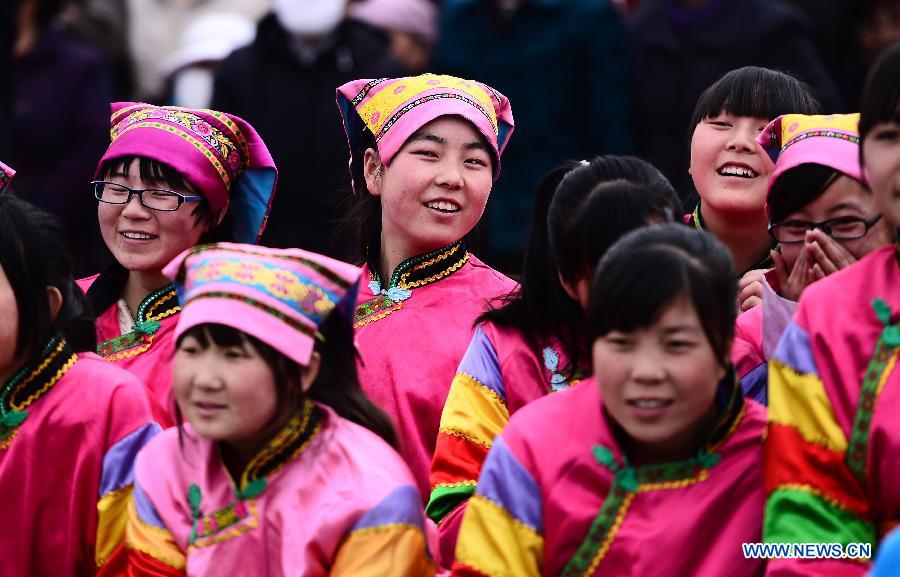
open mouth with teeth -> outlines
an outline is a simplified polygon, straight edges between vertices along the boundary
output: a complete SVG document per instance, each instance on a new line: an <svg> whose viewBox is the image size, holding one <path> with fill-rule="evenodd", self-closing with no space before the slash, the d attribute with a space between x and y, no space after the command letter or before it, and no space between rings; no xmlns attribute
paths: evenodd
<svg viewBox="0 0 900 577"><path fill-rule="evenodd" d="M428 208L441 213L450 214L461 211L461 207L457 204L450 201L443 200L439 201L432 201L423 204Z"/></svg>
<svg viewBox="0 0 900 577"><path fill-rule="evenodd" d="M643 398L641 399L632 399L626 401L628 405L640 409L647 409L652 410L665 408L672 404L672 399L655 399Z"/></svg>
<svg viewBox="0 0 900 577"><path fill-rule="evenodd" d="M758 177L758 173L750 168L745 166L729 164L726 164L718 169L717 173L722 176L736 177L750 179Z"/></svg>
<svg viewBox="0 0 900 577"><path fill-rule="evenodd" d="M122 236L128 239L135 240L153 240L157 236L148 234L136 232L127 231L125 232L119 232Z"/></svg>

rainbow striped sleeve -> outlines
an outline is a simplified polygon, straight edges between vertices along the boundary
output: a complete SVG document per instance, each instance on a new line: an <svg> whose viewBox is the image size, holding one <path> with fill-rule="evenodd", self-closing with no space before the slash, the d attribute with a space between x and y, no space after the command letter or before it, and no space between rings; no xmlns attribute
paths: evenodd
<svg viewBox="0 0 900 577"><path fill-rule="evenodd" d="M126 528L125 559L126 571L111 574L126 574L130 577L183 577L186 573L186 558L184 552L177 546L150 499L142 489L139 483L135 482L133 493L128 505L128 523Z"/></svg>
<svg viewBox="0 0 900 577"><path fill-rule="evenodd" d="M468 504L459 535L453 569L453 576L492 577L539 577L542 571L544 543L543 538L543 513L540 489L535 480L510 450L501 436L496 439L490 451L481 474L477 491Z"/></svg>
<svg viewBox="0 0 900 577"><path fill-rule="evenodd" d="M406 485L393 490L377 505L362 516L356 523L340 547L329 575L333 577L425 577L435 575L436 568L428 550L425 537L425 518L422 511L419 492L414 486Z"/></svg>
<svg viewBox="0 0 900 577"><path fill-rule="evenodd" d="M495 436L501 432L509 420L509 413L506 403L506 393L497 353L493 344L480 326L476 331L452 383L442 414L430 476L431 492L426 512L433 521L439 522L474 493L481 468Z"/></svg>
<svg viewBox="0 0 900 577"><path fill-rule="evenodd" d="M868 519L869 506L864 486L846 464L848 439L836 421L833 409L816 366L807 332L792 321L784 333L769 366L769 427L764 449L765 481L767 497L763 539L770 543L870 543L874 546L876 536L874 526Z"/></svg>
<svg viewBox="0 0 900 577"><path fill-rule="evenodd" d="M149 422L114 443L104 456L97 504L98 518L95 552L95 559L99 568L109 563L115 565L123 552L127 519L127 505L131 497L134 478L134 465L137 454L161 429L157 423Z"/></svg>

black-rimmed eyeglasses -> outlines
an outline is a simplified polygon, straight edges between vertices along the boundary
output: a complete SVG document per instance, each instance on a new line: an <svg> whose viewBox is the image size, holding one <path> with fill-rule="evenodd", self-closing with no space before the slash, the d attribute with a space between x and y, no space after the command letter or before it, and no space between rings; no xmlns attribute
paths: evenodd
<svg viewBox="0 0 900 577"><path fill-rule="evenodd" d="M91 181L95 198L104 203L121 205L128 204L134 194L138 196L142 205L147 208L159 211L175 211L185 202L191 202L203 200L203 195L188 195L165 189L134 189L121 184L105 181Z"/></svg>
<svg viewBox="0 0 900 577"><path fill-rule="evenodd" d="M770 225L768 229L772 237L781 244L796 244L804 242L807 231L819 229L832 238L839 241L853 240L861 238L882 218L882 214L878 214L868 220L860 217L848 216L831 219L819 222L815 222L796 220L791 220Z"/></svg>

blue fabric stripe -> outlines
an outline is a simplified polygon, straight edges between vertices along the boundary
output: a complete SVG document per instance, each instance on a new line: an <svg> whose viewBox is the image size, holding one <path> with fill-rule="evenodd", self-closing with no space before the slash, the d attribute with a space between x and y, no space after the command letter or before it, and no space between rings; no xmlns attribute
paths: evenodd
<svg viewBox="0 0 900 577"><path fill-rule="evenodd" d="M424 515L418 490L413 485L404 485L395 489L390 493L377 505L362 516L353 527L353 531L387 525L396 524L403 524L414 525L420 528L424 528Z"/></svg>
<svg viewBox="0 0 900 577"><path fill-rule="evenodd" d="M161 431L161 427L154 422L150 422L124 437L114 444L107 452L104 457L99 492L100 497L133 483L134 477L134 465L137 454L153 437Z"/></svg>
<svg viewBox="0 0 900 577"><path fill-rule="evenodd" d="M750 398L766 406L767 406L768 363L762 363L747 373L740 381L745 397Z"/></svg>
<svg viewBox="0 0 900 577"><path fill-rule="evenodd" d="M818 376L809 341L809 335L792 320L785 329L772 358L790 367L798 373Z"/></svg>
<svg viewBox="0 0 900 577"><path fill-rule="evenodd" d="M468 374L499 395L502 400L506 402L505 388L500 370L498 357L494 346L482 329L478 327L460 364L457 372Z"/></svg>
<svg viewBox="0 0 900 577"><path fill-rule="evenodd" d="M496 437L487 457L478 481L476 493L494 502L502 507L518 520L534 529L539 533L543 533L543 521L540 489L531 475L516 458L505 443L502 434Z"/></svg>
<svg viewBox="0 0 900 577"><path fill-rule="evenodd" d="M145 524L153 526L162 529L167 530L152 502L140 486L139 483L134 483L134 487L132 496L139 519Z"/></svg>

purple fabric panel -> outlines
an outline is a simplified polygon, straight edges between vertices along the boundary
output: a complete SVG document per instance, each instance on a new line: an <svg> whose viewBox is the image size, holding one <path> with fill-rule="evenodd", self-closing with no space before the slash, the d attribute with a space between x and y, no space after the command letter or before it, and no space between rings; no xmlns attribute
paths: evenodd
<svg viewBox="0 0 900 577"><path fill-rule="evenodd" d="M424 513L422 509L420 496L418 491L413 485L402 485L391 492L377 505L361 517L353 527L352 531L393 524L403 524L414 525L420 528L424 528Z"/></svg>
<svg viewBox="0 0 900 577"><path fill-rule="evenodd" d="M808 334L791 320L786 328L776 349L773 358L785 364L801 374L810 374L819 377L810 346Z"/></svg>
<svg viewBox="0 0 900 577"><path fill-rule="evenodd" d="M99 494L101 498L105 495L133 483L134 479L134 465L137 454L153 437L161 431L161 427L157 423L151 422L141 427L118 441L109 449L104 457Z"/></svg>
<svg viewBox="0 0 900 577"><path fill-rule="evenodd" d="M514 456L501 436L496 437L488 455L478 481L476 494L480 495L501 506L519 521L533 528L539 533L543 533L543 521L540 489L531 475Z"/></svg>
<svg viewBox="0 0 900 577"><path fill-rule="evenodd" d="M480 326L478 327L456 372L468 374L499 395L505 404L507 398L503 378L500 371L498 356L493 344Z"/></svg>
<svg viewBox="0 0 900 577"><path fill-rule="evenodd" d="M167 529L156 510L152 502L143 490L138 483L134 483L134 488L132 496L138 516L143 523L162 529L167 530Z"/></svg>
<svg viewBox="0 0 900 577"><path fill-rule="evenodd" d="M766 406L767 404L768 365L764 363L753 369L740 379L740 383L745 397L750 398Z"/></svg>

